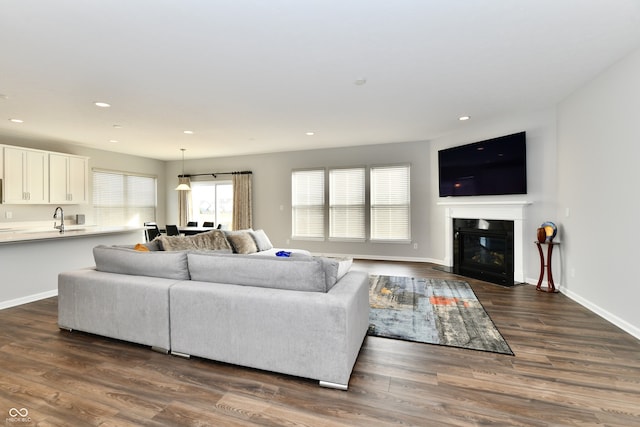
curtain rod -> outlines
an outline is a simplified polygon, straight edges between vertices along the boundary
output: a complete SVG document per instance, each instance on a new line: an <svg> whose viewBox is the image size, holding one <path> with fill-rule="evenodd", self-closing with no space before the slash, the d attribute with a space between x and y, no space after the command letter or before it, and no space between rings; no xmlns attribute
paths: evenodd
<svg viewBox="0 0 640 427"><path fill-rule="evenodd" d="M227 174L236 175L252 174L252 171L236 171L232 172L214 172L210 173L194 174L184 174L178 175L178 178L188 177L203 176L212 176L215 178L219 175L229 175Z"/></svg>

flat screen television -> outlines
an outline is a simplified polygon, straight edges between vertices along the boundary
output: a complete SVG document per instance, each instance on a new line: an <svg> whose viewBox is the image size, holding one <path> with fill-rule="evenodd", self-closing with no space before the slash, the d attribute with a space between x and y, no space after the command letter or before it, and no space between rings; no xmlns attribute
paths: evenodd
<svg viewBox="0 0 640 427"><path fill-rule="evenodd" d="M439 181L439 197L523 194L527 194L526 151L526 131L509 135L441 150L438 153Z"/></svg>

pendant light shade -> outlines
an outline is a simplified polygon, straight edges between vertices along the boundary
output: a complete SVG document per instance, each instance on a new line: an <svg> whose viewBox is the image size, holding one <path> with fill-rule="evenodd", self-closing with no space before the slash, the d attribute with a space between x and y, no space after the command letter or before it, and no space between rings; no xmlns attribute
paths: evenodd
<svg viewBox="0 0 640 427"><path fill-rule="evenodd" d="M190 191L191 189L189 185L185 183L180 183L175 189L175 190L180 191ZM181 178L185 177L184 176L184 153L186 149L182 148L181 147L182 155L182 175L179 177Z"/></svg>

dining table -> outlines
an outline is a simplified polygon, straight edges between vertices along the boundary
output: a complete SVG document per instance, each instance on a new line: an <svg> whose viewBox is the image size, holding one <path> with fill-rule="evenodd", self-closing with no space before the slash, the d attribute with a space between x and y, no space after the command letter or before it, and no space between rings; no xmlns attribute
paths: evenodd
<svg viewBox="0 0 640 427"><path fill-rule="evenodd" d="M214 227L192 226L186 226L184 227L179 227L179 231L180 233L188 236L189 235L193 235L213 230L216 228Z"/></svg>

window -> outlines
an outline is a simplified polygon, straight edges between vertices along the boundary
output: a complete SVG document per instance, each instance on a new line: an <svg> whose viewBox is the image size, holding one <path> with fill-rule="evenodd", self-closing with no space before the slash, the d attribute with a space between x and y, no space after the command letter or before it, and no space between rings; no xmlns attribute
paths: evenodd
<svg viewBox="0 0 640 427"><path fill-rule="evenodd" d="M399 241L410 241L410 166L406 165L395 166L372 167L370 171L370 181L371 213L370 236L371 240Z"/></svg>
<svg viewBox="0 0 640 427"><path fill-rule="evenodd" d="M292 237L296 238L311 239L324 239L325 231L324 225L325 211L325 173L324 169L317 169L313 170L301 170L292 172Z"/></svg>
<svg viewBox="0 0 640 427"><path fill-rule="evenodd" d="M365 168L352 168L350 169L332 169L329 173L329 222L330 226L329 237L333 239L356 239L363 240L366 238L365 233Z"/></svg>
<svg viewBox="0 0 640 427"><path fill-rule="evenodd" d="M191 188L192 210L189 220L197 221L200 224L206 221L216 224L221 224L224 229L231 229L233 205L233 187L231 181L191 181Z"/></svg>
<svg viewBox="0 0 640 427"><path fill-rule="evenodd" d="M93 170L93 200L95 220L97 225L106 226L120 226L124 225L137 226L142 226L144 222L156 221L157 191L157 181L155 177L137 175L121 172Z"/></svg>

